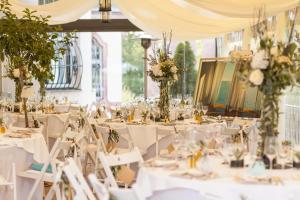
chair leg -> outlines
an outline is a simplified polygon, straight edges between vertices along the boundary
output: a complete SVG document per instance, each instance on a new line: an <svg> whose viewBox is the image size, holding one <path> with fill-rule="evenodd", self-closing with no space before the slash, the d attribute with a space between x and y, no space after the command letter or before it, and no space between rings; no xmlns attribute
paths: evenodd
<svg viewBox="0 0 300 200"><path fill-rule="evenodd" d="M16 184L17 186L16 179L16 172L15 165L13 162L12 169L12 177L13 181L12 179L13 183L13 196L14 200L17 200L17 188Z"/></svg>
<svg viewBox="0 0 300 200"><path fill-rule="evenodd" d="M89 157L88 153L88 151L85 156L84 167L84 175L86 175L87 171L88 155Z"/></svg>

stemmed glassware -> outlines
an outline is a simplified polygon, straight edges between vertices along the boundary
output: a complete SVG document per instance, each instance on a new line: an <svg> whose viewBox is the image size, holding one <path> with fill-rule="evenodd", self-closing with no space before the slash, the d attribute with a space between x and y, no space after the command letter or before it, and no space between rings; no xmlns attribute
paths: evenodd
<svg viewBox="0 0 300 200"><path fill-rule="evenodd" d="M273 161L276 156L277 150L277 138L274 136L268 136L265 138L264 149L264 154L268 157L270 165L270 169L273 169Z"/></svg>
<svg viewBox="0 0 300 200"><path fill-rule="evenodd" d="M178 160L178 156L179 152L178 153L181 143L182 145L183 139L182 135L178 134L180 133L176 133L174 137L173 145L175 150L175 159Z"/></svg>
<svg viewBox="0 0 300 200"><path fill-rule="evenodd" d="M202 106L202 110L204 115L206 115L206 114L208 111L208 106Z"/></svg>
<svg viewBox="0 0 300 200"><path fill-rule="evenodd" d="M282 142L279 148L278 155L278 159L279 157L282 167L283 168L284 168L286 163L287 163L291 155L292 149L291 144L287 142Z"/></svg>

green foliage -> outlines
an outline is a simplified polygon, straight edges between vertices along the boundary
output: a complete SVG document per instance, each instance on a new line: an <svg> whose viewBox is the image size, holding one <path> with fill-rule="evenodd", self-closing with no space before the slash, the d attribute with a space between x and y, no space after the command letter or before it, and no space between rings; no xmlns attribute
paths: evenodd
<svg viewBox="0 0 300 200"><path fill-rule="evenodd" d="M143 76L144 70L143 55L144 51L141 45L137 35L134 33L127 33L122 36L122 61L124 66L125 64L125 70L123 67L123 88L125 88L130 91L130 92L136 96L139 96L143 94L143 87L140 86L143 85Z"/></svg>
<svg viewBox="0 0 300 200"><path fill-rule="evenodd" d="M300 54L296 47L300 44L300 38L298 32L293 42L291 39L294 34L293 28L290 33L289 41L285 43L281 42L276 43L274 38L270 37L266 34L268 31L267 27L261 27L262 23L257 23L257 33L260 37L260 44L257 55L256 53L252 59L249 57L242 58L238 60L238 65L241 78L252 87L257 87L258 89L263 95L261 118L261 126L260 126L262 141L260 145L261 154L263 152L265 136L276 136L280 133L278 131L279 109L279 99L283 92L287 87L296 85L299 80L300 69L299 62ZM263 81L252 81L251 83L251 77Z"/></svg>
<svg viewBox="0 0 300 200"><path fill-rule="evenodd" d="M177 45L174 57L175 64L179 70L179 74L180 74L178 81L171 86L171 92L172 96L177 97L175 96L182 95L193 94L195 86L196 78L195 59L195 55L191 47L190 43L187 41L183 43L180 43ZM185 94L183 94L183 88L185 84ZM185 78L184 75L184 70L185 72Z"/></svg>
<svg viewBox="0 0 300 200"><path fill-rule="evenodd" d="M65 52L66 46L71 45L72 34L67 34L64 38L59 38L56 32L60 30L60 26L51 26L48 24L50 16L44 17L35 15L36 11L32 11L26 8L23 12L25 14L19 19L16 15L12 13L10 8L11 6L7 0L0 0L0 10L4 15L0 22L0 57L1 61L6 61L7 65L6 64L7 77L13 79L20 89L25 82L31 82L33 77L42 84L41 88L44 88L44 84L49 80L53 80L54 76L52 72L51 60L57 60L59 54L63 54ZM15 69L18 69L20 73L19 77L15 77L13 73ZM56 44L60 44L58 48L56 48ZM17 96L17 101L20 100L18 95Z"/></svg>

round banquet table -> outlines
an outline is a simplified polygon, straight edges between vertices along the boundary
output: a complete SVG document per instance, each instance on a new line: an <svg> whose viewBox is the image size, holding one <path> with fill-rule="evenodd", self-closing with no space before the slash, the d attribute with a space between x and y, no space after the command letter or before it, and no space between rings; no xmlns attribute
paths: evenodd
<svg viewBox="0 0 300 200"><path fill-rule="evenodd" d="M283 170L275 170L266 172L271 176L275 176L280 177L283 181L283 183L278 185L273 184L241 182L237 181L236 177L243 177L247 172L247 168L239 169L233 169L228 166L217 166L215 170L216 176L215 178L207 179L200 178L196 176L194 177L182 177L177 175L186 172L188 170L153 167L142 167L139 171L136 182L133 186L140 200L145 200L156 192L158 191L177 188L191 189L199 192L200 195L206 200L264 200L268 199L277 200L300 200L300 171L295 169ZM196 169L192 169L193 172L200 171Z"/></svg>
<svg viewBox="0 0 300 200"><path fill-rule="evenodd" d="M35 133L29 138L9 138L5 136L1 135L0 138L0 173L5 179L11 180L11 169L12 163L15 163L16 169L16 173L30 169L31 164L34 162L42 163L45 162L49 155L46 143L42 134L40 133ZM29 194L30 191L34 183L34 180L20 177L17 176L17 200L23 200L25 199L24 195ZM0 199L6 200L13 199L12 189L11 191L8 187L0 187ZM41 200L43 193L43 185L41 184L35 193L34 200Z"/></svg>
<svg viewBox="0 0 300 200"><path fill-rule="evenodd" d="M190 127L193 127L199 130L205 131L207 130L214 131L219 134L221 130L221 126L225 124L223 122L219 123L215 122L212 122L208 124L200 124L202 125L197 124L192 120L177 121L174 125L165 125L164 123L157 123L141 124L118 122L106 122L103 120L99 121L91 120L91 123L100 124L104 124L108 125L112 128L115 129L127 127L131 137L133 144L139 148L142 152L146 152L147 148L149 147L156 142L156 132L157 128L165 130L168 133L174 133L174 126L175 126L178 131L183 131Z"/></svg>

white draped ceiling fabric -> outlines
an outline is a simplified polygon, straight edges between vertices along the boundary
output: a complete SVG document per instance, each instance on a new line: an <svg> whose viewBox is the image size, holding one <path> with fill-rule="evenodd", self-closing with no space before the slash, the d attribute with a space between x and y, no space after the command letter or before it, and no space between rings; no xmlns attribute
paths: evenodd
<svg viewBox="0 0 300 200"><path fill-rule="evenodd" d="M157 37L161 37L161 33L172 30L175 38L185 40L196 39L215 36L233 31L237 31L250 26L253 22L254 10L264 6L266 9L267 13L271 15L279 13L297 6L299 0L113 0L113 2L131 22L144 31ZM20 17L24 8L28 8L37 11L37 14L45 16L48 15L53 16L50 20L50 24L59 24L71 22L77 20L88 11L98 5L98 0L59 0L53 3L44 5L34 5L23 3L18 0L8 0L13 5L12 10Z"/></svg>

